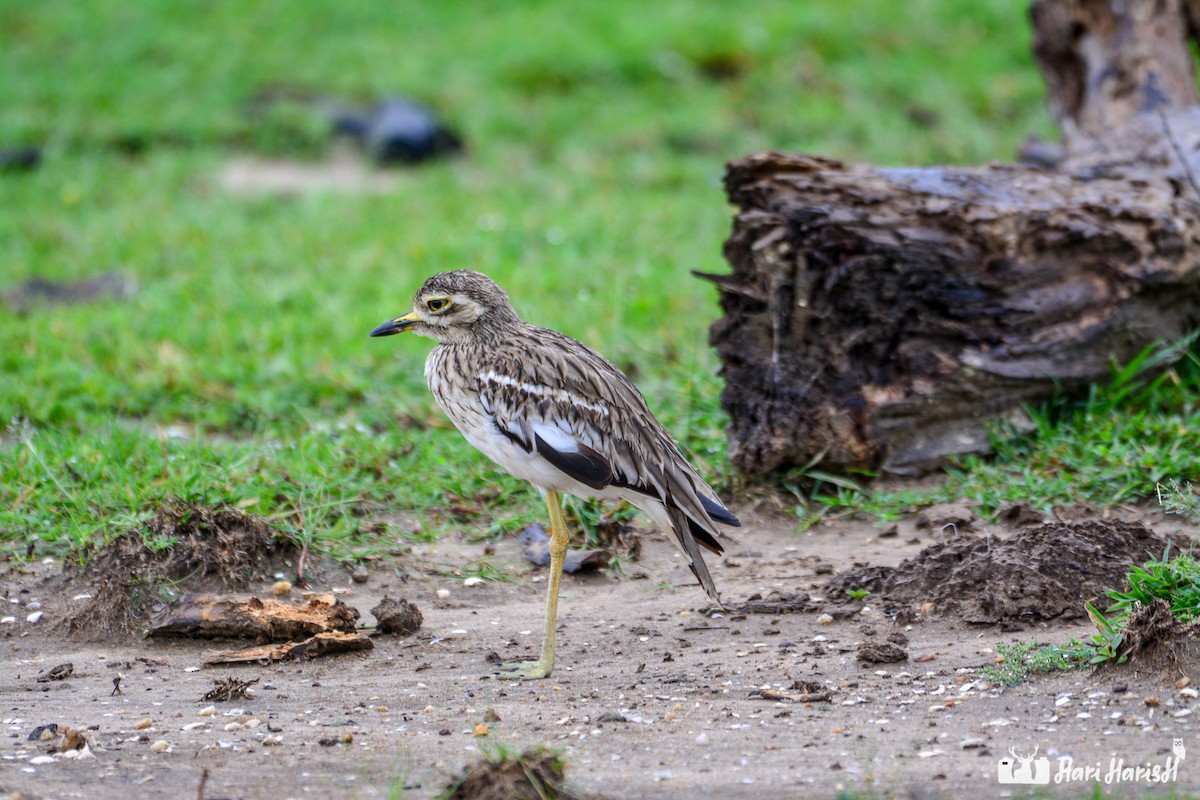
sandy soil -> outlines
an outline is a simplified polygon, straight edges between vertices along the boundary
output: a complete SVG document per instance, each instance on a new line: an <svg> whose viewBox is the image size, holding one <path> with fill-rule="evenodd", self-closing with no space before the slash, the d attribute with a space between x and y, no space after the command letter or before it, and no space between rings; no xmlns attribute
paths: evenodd
<svg viewBox="0 0 1200 800"><path fill-rule="evenodd" d="M384 594L411 599L424 611L424 628L411 638L377 637L374 651L265 666L200 668L207 642L127 641L93 645L67 641L50 630L71 602L52 563L28 571L0 564L4 609L17 620L0 626L0 796L51 798L195 797L204 769L206 798L434 797L488 749L520 750L543 743L561 753L572 790L612 798L789 797L1026 797L1031 787L998 783L1000 759L1038 750L1056 774L1063 756L1100 771L1103 797L1165 796L1173 790L1200 791L1200 738L1195 736L1197 700L1174 684L1179 675L1075 672L1038 677L1015 688L991 686L978 673L994 660L996 643L1018 639L1060 642L1089 632L1087 624L1030 625L1016 632L927 615L899 625L869 598L860 612L822 624L819 613L704 615L705 597L665 538L648 533L640 562L628 564L621 579L607 572L565 579L560 610L558 665L551 680L516 684L491 677L490 652L506 660L537 655L543 607L543 572L529 569L512 538L499 544L491 559L516 579L473 586L429 574L431 566L463 564L483 556L483 546L447 540L400 561L376 563L367 584L352 584L346 571L332 570L313 588L337 590L371 622L368 612ZM798 535L789 519L738 509L748 521L723 559L709 559L726 602L804 591L819 597L830 568L896 564L943 537L902 522L893 536L859 520L840 521ZM1165 765L1180 743L1188 750L1172 783L1103 782L1114 760ZM85 729L95 757L69 760L28 736L48 722ZM221 704L200 701L217 677L259 678L252 699ZM904 639L907 662L862 665L858 645ZM762 697L762 689L787 691L798 681L834 690L830 701L807 704ZM1036 788L1040 796L1092 797L1092 782L1077 780ZM38 675L65 661L75 666L66 680L39 683ZM1159 532L1175 532L1180 521L1148 513L1143 517ZM45 613L37 622L25 621L35 600ZM1001 526L984 526L998 541L1012 533ZM118 672L122 694L111 695Z"/></svg>

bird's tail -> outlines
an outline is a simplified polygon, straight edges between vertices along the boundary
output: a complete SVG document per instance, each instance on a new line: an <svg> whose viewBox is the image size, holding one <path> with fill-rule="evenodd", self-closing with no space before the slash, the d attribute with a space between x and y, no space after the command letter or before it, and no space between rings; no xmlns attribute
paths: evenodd
<svg viewBox="0 0 1200 800"><path fill-rule="evenodd" d="M692 531L693 527L687 515L678 508L668 507L667 511L670 519L672 531L678 544L688 558L690 566L695 576L710 598L720 606L721 601L713 580L704 561L698 542ZM717 552L721 552L718 545Z"/></svg>

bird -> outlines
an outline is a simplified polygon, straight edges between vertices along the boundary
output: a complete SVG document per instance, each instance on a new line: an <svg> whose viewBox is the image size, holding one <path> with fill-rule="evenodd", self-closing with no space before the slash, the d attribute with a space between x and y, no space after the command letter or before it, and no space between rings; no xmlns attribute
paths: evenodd
<svg viewBox="0 0 1200 800"><path fill-rule="evenodd" d="M654 417L640 391L624 373L593 349L561 333L527 323L518 316L504 290L481 272L462 269L434 274L416 291L411 312L385 320L370 332L371 338L410 332L437 340L425 363L425 379L437 403L469 443L516 478L531 482L545 497L551 528L550 557L543 643L539 659L501 664L499 677L533 680L549 676L554 666L558 599L563 562L569 537L561 502L561 495L625 500L641 510L680 547L700 585L719 606L721 601L700 549L721 555L721 527L741 525L690 463L662 424Z"/></svg>

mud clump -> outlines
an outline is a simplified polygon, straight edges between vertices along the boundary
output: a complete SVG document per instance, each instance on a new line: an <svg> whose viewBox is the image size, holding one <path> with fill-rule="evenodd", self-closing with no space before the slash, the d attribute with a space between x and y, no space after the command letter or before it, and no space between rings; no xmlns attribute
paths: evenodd
<svg viewBox="0 0 1200 800"><path fill-rule="evenodd" d="M931 546L896 567L869 566L836 574L827 587L827 597L841 599L849 590L866 589L889 605L909 609L929 603L933 614L956 614L969 623L986 624L1085 619L1084 600L1103 596L1104 590L1123 587L1129 566L1162 554L1169 542L1138 522L1088 520L1069 523L1058 522L1027 528L1006 540L971 535Z"/></svg>
<svg viewBox="0 0 1200 800"><path fill-rule="evenodd" d="M903 647L891 642L876 643L866 642L859 646L857 650L857 658L860 663L867 664L898 663L908 660L908 653Z"/></svg>
<svg viewBox="0 0 1200 800"><path fill-rule="evenodd" d="M371 611L377 621L377 628L380 632L405 636L415 633L423 623L423 614L417 606L405 599L396 599L386 596Z"/></svg>
<svg viewBox="0 0 1200 800"><path fill-rule="evenodd" d="M451 800L573 800L583 797L566 789L563 784L564 764L557 756L547 750L533 749L516 756L505 756L497 760L483 760L468 768L463 775L448 788L446 796Z"/></svg>
<svg viewBox="0 0 1200 800"><path fill-rule="evenodd" d="M259 519L229 507L210 507L174 500L156 511L150 519L125 531L106 544L85 554L82 567L69 569L67 577L75 585L88 585L91 598L83 607L69 612L61 623L74 638L96 641L134 633L144 627L151 613L183 589L247 590L254 583L269 580L279 564L296 555L296 549Z"/></svg>

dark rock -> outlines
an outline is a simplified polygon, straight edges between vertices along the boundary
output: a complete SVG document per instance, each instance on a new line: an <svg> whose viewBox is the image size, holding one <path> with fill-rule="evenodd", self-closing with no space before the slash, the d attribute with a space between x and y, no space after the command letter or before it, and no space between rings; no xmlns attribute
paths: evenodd
<svg viewBox="0 0 1200 800"><path fill-rule="evenodd" d="M404 163L411 164L441 156L456 155L463 150L462 139L447 127L427 107L399 98L386 98L369 109L345 112L334 120L334 132L348 135L357 140L374 160L382 164Z"/></svg>

